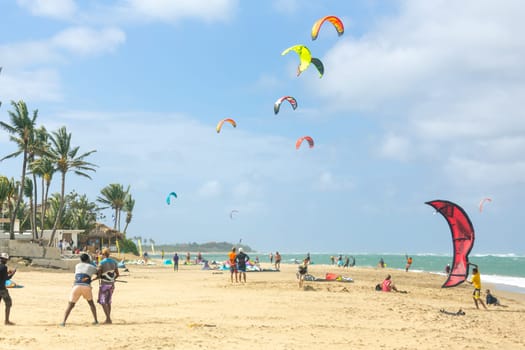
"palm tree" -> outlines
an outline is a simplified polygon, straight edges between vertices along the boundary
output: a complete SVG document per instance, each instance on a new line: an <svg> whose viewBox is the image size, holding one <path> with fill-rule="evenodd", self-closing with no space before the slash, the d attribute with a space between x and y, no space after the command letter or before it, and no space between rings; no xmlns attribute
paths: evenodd
<svg viewBox="0 0 525 350"><path fill-rule="evenodd" d="M95 227L96 224L97 212L99 209L96 203L90 202L85 194L83 195L79 195L73 192L72 194L68 196L70 203L70 224L71 228L89 230Z"/></svg>
<svg viewBox="0 0 525 350"><path fill-rule="evenodd" d="M123 209L126 213L126 218L125 220L126 224L123 231L123 232L125 236L128 226L132 219L132 215L135 203L135 200L133 199L131 195L128 195L124 203Z"/></svg>
<svg viewBox="0 0 525 350"><path fill-rule="evenodd" d="M127 198L129 194L130 186L125 191L123 185L119 184L111 184L101 189L101 196L97 197L97 201L108 206L100 209L112 208L115 212L114 213L114 225L113 229L120 231L120 217L121 211L124 207Z"/></svg>
<svg viewBox="0 0 525 350"><path fill-rule="evenodd" d="M28 177L25 178L24 192L24 196L28 198L29 200L29 208L30 210L29 217L33 235L33 239L37 240L35 227L36 223L37 222L33 221L35 218L33 215L34 211L33 204L34 206L33 197L34 191L33 185L33 181Z"/></svg>
<svg viewBox="0 0 525 350"><path fill-rule="evenodd" d="M65 186L66 174L71 171L80 176L91 178L85 171L96 171L95 168L97 166L84 160L97 150L94 150L78 155L79 150L79 146L73 147L71 145L71 133L67 132L66 127L62 127L57 131L53 132L50 138L52 146L50 150L57 169L61 174L61 183L60 206L53 227L49 243L52 247L58 224L64 206L65 198Z"/></svg>
<svg viewBox="0 0 525 350"><path fill-rule="evenodd" d="M34 130L34 136L33 141L29 150L28 160L33 180L33 196L32 194L33 201L30 206L32 211L31 216L33 238L38 239L37 226L37 218L38 196L38 190L37 175L42 177L41 185L42 183L42 199L44 199L44 189L45 183L41 173L36 165L38 160L45 156L49 156L49 134L43 126Z"/></svg>
<svg viewBox="0 0 525 350"><path fill-rule="evenodd" d="M35 123L38 115L38 110L33 111L33 116L29 118L27 107L24 101L20 101L17 103L10 101L15 111L8 111L11 123L9 124L0 121L0 127L6 130L10 135L10 140L18 145L18 150L4 157L0 161L10 158L16 157L21 154L23 155L22 170L20 186L20 190L13 212L11 213L10 224L10 240L14 240L14 225L16 218L16 213L18 212L24 191L24 187L28 158L29 149L34 136Z"/></svg>
<svg viewBox="0 0 525 350"><path fill-rule="evenodd" d="M45 218L48 199L49 190L51 182L53 176L56 171L55 165L49 157L45 156L34 161L32 167L32 172L37 175L41 177L42 181L42 195L41 206L40 223L41 227L40 238L42 238L46 220Z"/></svg>
<svg viewBox="0 0 525 350"><path fill-rule="evenodd" d="M10 223L13 215L15 216L15 222L17 213L14 211L14 207L13 203L17 202L19 187L20 189L19 181L14 181L16 180L12 177L8 180L7 191L7 197L6 201L7 205L8 215L10 219ZM14 225L14 221L13 223L12 227ZM13 228L13 233L14 231L14 226Z"/></svg>
<svg viewBox="0 0 525 350"><path fill-rule="evenodd" d="M7 201L9 190L9 180L8 178L4 176L0 176L0 219L3 219L3 206L6 201Z"/></svg>

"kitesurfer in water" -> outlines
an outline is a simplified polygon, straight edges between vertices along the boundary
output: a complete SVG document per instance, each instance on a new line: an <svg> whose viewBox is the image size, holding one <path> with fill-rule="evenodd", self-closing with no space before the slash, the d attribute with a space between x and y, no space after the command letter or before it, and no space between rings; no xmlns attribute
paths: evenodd
<svg viewBox="0 0 525 350"><path fill-rule="evenodd" d="M485 304L481 298L481 279L479 270L477 265L476 264L468 263L473 266L474 266L473 271L472 269L473 275L471 281L468 282L474 286L473 297L474 302L477 309L479 309L479 307L478 303L481 303L485 310L487 310L487 308Z"/></svg>

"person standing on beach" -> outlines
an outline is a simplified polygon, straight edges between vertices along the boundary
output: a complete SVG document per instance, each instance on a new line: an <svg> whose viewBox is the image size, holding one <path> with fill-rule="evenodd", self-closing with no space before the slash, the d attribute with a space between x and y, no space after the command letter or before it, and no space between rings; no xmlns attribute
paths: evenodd
<svg viewBox="0 0 525 350"><path fill-rule="evenodd" d="M344 268L348 268L349 266L349 261L350 261L348 256L345 256L345 261L343 266Z"/></svg>
<svg viewBox="0 0 525 350"><path fill-rule="evenodd" d="M298 267L298 272L299 284L299 288L301 288L303 287L304 279L308 271L308 265L309 261L306 257Z"/></svg>
<svg viewBox="0 0 525 350"><path fill-rule="evenodd" d="M13 271L9 270L6 264L9 259L9 254L2 252L0 255L0 301L4 300L5 306L5 318L4 325L15 325L10 320L10 312L12 304L12 300L8 291L6 287L6 281L11 279L15 273L17 269L11 270Z"/></svg>
<svg viewBox="0 0 525 350"><path fill-rule="evenodd" d="M273 264L273 259L274 257L272 251L269 255L270 264Z"/></svg>
<svg viewBox="0 0 525 350"><path fill-rule="evenodd" d="M487 310L487 308L485 304L481 298L481 279L479 270L477 265L475 264L470 263L468 264L474 266L473 271L472 269L473 275L471 281L467 281L474 286L473 297L474 302L477 309L479 309L479 307L478 303L481 303L485 310Z"/></svg>
<svg viewBox="0 0 525 350"><path fill-rule="evenodd" d="M178 271L179 259L179 257L177 253L175 253L173 257L173 259L174 271Z"/></svg>
<svg viewBox="0 0 525 350"><path fill-rule="evenodd" d="M236 254L235 262L237 266L237 270L239 274L239 281L242 282L246 283L246 264L249 260L250 259L248 255L244 253L242 248L239 248L239 251L237 255Z"/></svg>
<svg viewBox="0 0 525 350"><path fill-rule="evenodd" d="M280 270L281 256L278 251L277 251L275 255L275 268L276 270Z"/></svg>
<svg viewBox="0 0 525 350"><path fill-rule="evenodd" d="M405 269L407 273L411 265L413 260L412 257L407 257L409 256L405 255L406 259L406 264Z"/></svg>
<svg viewBox="0 0 525 350"><path fill-rule="evenodd" d="M73 287L70 296L68 305L65 312L63 322L59 325L65 326L67 319L75 305L81 296L88 302L94 319L93 325L98 324L96 309L93 299L91 283L92 281L91 276L97 274L97 268L91 264L91 260L88 254L84 253L80 256L81 262L75 266L75 278Z"/></svg>
<svg viewBox="0 0 525 350"><path fill-rule="evenodd" d="M236 261L236 248L234 247L232 247L232 249L230 253L228 255L230 268L231 276L231 283L233 283L233 277L235 274L235 282L238 282L238 273L236 264L235 259Z"/></svg>
<svg viewBox="0 0 525 350"><path fill-rule="evenodd" d="M98 298L98 302L102 307L104 311L106 318L104 324L112 324L111 315L111 309L112 297L114 290L115 286L115 281L119 276L118 263L110 257L110 252L109 248L103 248L102 255L104 258L100 263L97 269L98 275L100 282Z"/></svg>

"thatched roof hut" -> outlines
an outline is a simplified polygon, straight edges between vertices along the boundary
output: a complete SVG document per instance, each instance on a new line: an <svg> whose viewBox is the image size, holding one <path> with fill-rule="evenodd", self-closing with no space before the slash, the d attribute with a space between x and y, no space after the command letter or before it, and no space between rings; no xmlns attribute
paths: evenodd
<svg viewBox="0 0 525 350"><path fill-rule="evenodd" d="M81 241L82 246L91 247L95 249L100 249L104 246L108 246L112 250L116 251L116 241L125 237L125 235L117 230L115 230L101 223L96 223L94 228L84 234Z"/></svg>

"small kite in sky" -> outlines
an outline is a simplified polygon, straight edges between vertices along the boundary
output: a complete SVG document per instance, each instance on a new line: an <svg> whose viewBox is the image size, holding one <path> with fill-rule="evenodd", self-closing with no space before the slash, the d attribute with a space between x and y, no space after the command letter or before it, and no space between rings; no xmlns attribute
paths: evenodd
<svg viewBox="0 0 525 350"><path fill-rule="evenodd" d="M313 26L311 34L312 40L316 40L317 38L322 25L327 21L331 23L335 28L337 32L338 36L340 36L344 34L344 27L343 23L338 17L334 16L325 16L316 21Z"/></svg>
<svg viewBox="0 0 525 350"><path fill-rule="evenodd" d="M226 118L222 120L217 124L216 129L217 133L221 133L220 132L224 123L226 122L231 124L235 128L237 125L235 121L233 119L229 118Z"/></svg>
<svg viewBox="0 0 525 350"><path fill-rule="evenodd" d="M278 114L281 105L283 101L288 101L294 110L297 108L297 102L295 98L290 96L283 96L276 101L274 105L274 113L277 114Z"/></svg>
<svg viewBox="0 0 525 350"><path fill-rule="evenodd" d="M314 140L309 136L304 136L299 138L298 138L296 142L296 149L298 149L300 148L302 143L306 140L308 142L309 146L309 148L313 148L314 146Z"/></svg>

